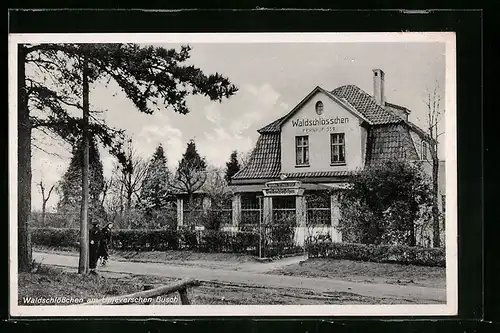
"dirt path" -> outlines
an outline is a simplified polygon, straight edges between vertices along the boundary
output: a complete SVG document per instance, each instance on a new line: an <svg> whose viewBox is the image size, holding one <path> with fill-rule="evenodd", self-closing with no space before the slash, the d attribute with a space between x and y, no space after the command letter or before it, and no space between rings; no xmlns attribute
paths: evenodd
<svg viewBox="0 0 500 333"><path fill-rule="evenodd" d="M249 270L232 270L214 269L186 266L178 266L155 263L146 263L115 261L109 261L106 267L100 268L100 271L129 273L140 275L151 275L178 278L193 278L203 281L212 281L247 284L261 286L285 288L297 288L313 290L319 292L344 292L353 293L364 296L390 298L410 300L423 304L442 303L446 302L446 294L445 289L411 286L352 282L322 278L315 278L262 274L263 271L275 269L279 265L284 265L288 260L292 262L301 259L300 258L288 258L278 262L264 263L260 272L254 264L246 266ZM78 262L78 257L65 255L34 252L32 257L43 264L77 268Z"/></svg>

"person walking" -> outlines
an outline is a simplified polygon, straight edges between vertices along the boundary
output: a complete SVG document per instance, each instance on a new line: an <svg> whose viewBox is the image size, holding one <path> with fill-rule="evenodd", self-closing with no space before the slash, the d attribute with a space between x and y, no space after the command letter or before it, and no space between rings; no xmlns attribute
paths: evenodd
<svg viewBox="0 0 500 333"><path fill-rule="evenodd" d="M99 256L98 254L101 232L101 231L97 222L92 222L92 227L89 232L89 264L90 274L97 274L96 269L97 264Z"/></svg>
<svg viewBox="0 0 500 333"><path fill-rule="evenodd" d="M101 265L105 266L109 257L109 245L111 241L111 233L112 223L108 223L101 231L101 236L99 246L99 257L103 259L102 260Z"/></svg>

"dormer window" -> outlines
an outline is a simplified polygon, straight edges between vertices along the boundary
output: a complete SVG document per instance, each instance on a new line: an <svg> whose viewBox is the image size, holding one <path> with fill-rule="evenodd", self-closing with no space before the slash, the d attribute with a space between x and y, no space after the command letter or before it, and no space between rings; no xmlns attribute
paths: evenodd
<svg viewBox="0 0 500 333"><path fill-rule="evenodd" d="M316 113L319 115L322 115L323 113L323 103L322 101L318 101L315 106Z"/></svg>

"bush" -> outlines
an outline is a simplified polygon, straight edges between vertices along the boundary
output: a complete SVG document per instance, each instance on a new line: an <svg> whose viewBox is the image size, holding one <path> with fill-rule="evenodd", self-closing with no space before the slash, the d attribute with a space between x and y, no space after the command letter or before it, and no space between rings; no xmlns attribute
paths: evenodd
<svg viewBox="0 0 500 333"><path fill-rule="evenodd" d="M258 233L246 232L229 232L209 230L202 230L196 231L185 228L180 229L149 230L129 229L112 230L111 243L109 248L124 251L156 251L179 250L188 250L202 252L220 252L256 254L258 250L259 237ZM79 247L79 229L34 228L31 232L32 244L53 247Z"/></svg>
<svg viewBox="0 0 500 333"><path fill-rule="evenodd" d="M48 246L49 247L79 247L79 229L73 229L51 228L35 228L30 230L31 234L31 240L32 244Z"/></svg>
<svg viewBox="0 0 500 333"><path fill-rule="evenodd" d="M445 249L441 248L434 248L414 247L395 245L396 246L384 245L370 245L351 243L321 242L307 244L307 253L310 258L322 258L341 259L387 263L395 263L408 265L433 266L445 267L446 261Z"/></svg>

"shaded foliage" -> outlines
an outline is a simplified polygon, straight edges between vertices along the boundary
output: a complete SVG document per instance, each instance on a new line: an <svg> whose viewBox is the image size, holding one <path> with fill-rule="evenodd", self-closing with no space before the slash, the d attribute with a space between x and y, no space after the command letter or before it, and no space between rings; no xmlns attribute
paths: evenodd
<svg viewBox="0 0 500 333"><path fill-rule="evenodd" d="M231 178L240 170L240 164L238 159L238 155L237 151L233 151L230 156L230 158L228 162L226 162L226 167L225 178L224 178L228 184L231 182Z"/></svg>
<svg viewBox="0 0 500 333"><path fill-rule="evenodd" d="M59 201L57 205L58 212L63 213L74 214L79 211L82 198L82 187L83 151L83 146L81 142L73 149L73 154L69 166L58 185ZM99 223L104 215L104 209L101 198L104 188L104 183L103 168L99 153L94 140L91 140L89 147L89 177L92 181L89 184L89 214L90 220L98 220Z"/></svg>
<svg viewBox="0 0 500 333"><path fill-rule="evenodd" d="M186 150L178 164L175 177L175 180L172 185L176 191L187 194L188 198L188 204L193 204L193 194L203 186L207 178L206 170L207 166L205 159L200 156L197 150L194 140L190 140L187 144Z"/></svg>
<svg viewBox="0 0 500 333"><path fill-rule="evenodd" d="M351 180L352 186L344 194L342 198L342 212L339 227L345 240L367 244L403 244L411 246L416 246L416 236L415 231L418 223L424 223L432 203L430 179L423 171L420 164L406 161L388 161L356 173Z"/></svg>

